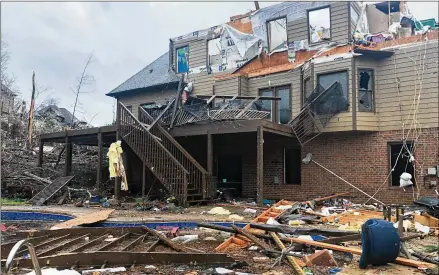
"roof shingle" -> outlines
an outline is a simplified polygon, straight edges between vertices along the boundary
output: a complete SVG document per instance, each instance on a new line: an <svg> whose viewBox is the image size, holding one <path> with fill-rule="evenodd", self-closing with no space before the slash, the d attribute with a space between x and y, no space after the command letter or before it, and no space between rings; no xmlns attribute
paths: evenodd
<svg viewBox="0 0 439 275"><path fill-rule="evenodd" d="M162 85L169 83L176 83L179 81L179 77L171 70L169 70L169 52L167 52L161 56L150 64L121 84L106 95L110 96L114 96L117 94L128 91L133 90L151 87Z"/></svg>

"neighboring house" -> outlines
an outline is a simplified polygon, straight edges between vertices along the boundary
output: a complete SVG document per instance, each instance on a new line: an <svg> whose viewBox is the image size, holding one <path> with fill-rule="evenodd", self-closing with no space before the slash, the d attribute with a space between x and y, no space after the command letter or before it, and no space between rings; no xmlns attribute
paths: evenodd
<svg viewBox="0 0 439 275"><path fill-rule="evenodd" d="M65 108L59 108L58 106L54 105L49 105L36 112L36 116L35 114L36 119L48 117L53 117L63 126L73 126L71 125L82 126L87 124L87 123L83 121L81 121L75 117Z"/></svg>
<svg viewBox="0 0 439 275"><path fill-rule="evenodd" d="M421 195L434 196L438 180L436 168L439 163L438 34L437 30L414 35L413 29L396 35L385 33L362 37L373 19L358 2L286 2L231 18L230 22L170 39L169 51L106 95L118 99L117 138L123 140L128 163L126 168L131 190L148 190L154 177L183 203L207 200L212 197L216 188L232 191L236 196L257 198L259 204L264 199L288 199L300 201L350 190L352 201L363 203L369 198L314 163L304 165L301 160L310 152L314 160L352 184L385 203L406 203ZM403 16L403 2L396 6L392 1L392 16L379 16L398 20ZM402 172L412 174L414 187L399 188ZM374 27L387 29L392 22L376 20ZM182 77L186 91L177 90ZM383 12L381 3L372 12Z"/></svg>
<svg viewBox="0 0 439 275"><path fill-rule="evenodd" d="M1 108L1 115L7 115L12 113L14 108L14 100L16 96L16 94L12 92L9 88L2 84L1 85L1 92L0 96Z"/></svg>

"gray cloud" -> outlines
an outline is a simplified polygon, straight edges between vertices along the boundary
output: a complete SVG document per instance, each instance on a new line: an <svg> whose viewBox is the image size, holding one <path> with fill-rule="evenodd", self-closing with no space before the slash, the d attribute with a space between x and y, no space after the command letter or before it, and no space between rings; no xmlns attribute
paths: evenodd
<svg viewBox="0 0 439 275"><path fill-rule="evenodd" d="M228 21L230 16L247 12L255 7L253 2L128 2L45 2L2 2L1 7L1 27L2 35L8 44L11 55L9 71L17 77L17 87L26 101L30 98L31 80L32 71L35 70L38 83L51 88L55 97L60 99L60 106L71 109L75 97L69 88L74 86L76 77L80 74L89 54L94 51L95 57L89 71L96 79L95 85L86 88L96 92L81 96L82 108L85 112L81 119L89 120L96 114L93 124L102 125L111 122L113 117L113 100L104 95L161 55L167 51L169 38L212 26ZM409 6L415 15L422 6L425 12L425 3L410 3ZM437 3L435 8L429 4L429 14L422 17L437 17ZM260 2L261 8L273 4L273 2Z"/></svg>

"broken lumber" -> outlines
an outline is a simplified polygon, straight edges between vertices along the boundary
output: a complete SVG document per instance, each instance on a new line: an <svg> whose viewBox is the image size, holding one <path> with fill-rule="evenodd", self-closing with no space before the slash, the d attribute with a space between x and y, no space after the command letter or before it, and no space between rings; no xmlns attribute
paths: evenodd
<svg viewBox="0 0 439 275"><path fill-rule="evenodd" d="M234 225L231 225L232 228L240 234L244 236L250 240L258 246L264 249L269 249L269 247L267 244L260 240L251 233L249 231L245 231L242 229Z"/></svg>
<svg viewBox="0 0 439 275"><path fill-rule="evenodd" d="M289 240L296 243L301 244L309 245L322 248L334 250L334 251L345 252L351 253L356 255L360 255L362 254L362 250L361 249L346 247L314 241L296 238L289 238ZM418 268L419 267L433 268L436 266L435 265L428 263L414 260L406 259L408 258L397 257L395 261L395 263L399 264Z"/></svg>
<svg viewBox="0 0 439 275"><path fill-rule="evenodd" d="M66 221L55 225L50 229L52 230L63 229L72 228L73 226L77 226L85 224L91 224L102 221L106 220L113 211L116 211L113 209L107 209L109 210L104 210L80 216L71 220Z"/></svg>
<svg viewBox="0 0 439 275"><path fill-rule="evenodd" d="M40 177L33 174L29 172L25 171L24 173L23 171L23 174L38 181L49 184L49 185L52 184L52 181L45 178Z"/></svg>
<svg viewBox="0 0 439 275"><path fill-rule="evenodd" d="M294 270L296 274L301 275L305 275L304 271L303 271L295 260L295 258L291 256L286 256L287 259L290 264ZM277 235L277 233L271 232L270 231L270 235L273 239L279 248L283 251L285 251L286 247L285 246L282 242Z"/></svg>
<svg viewBox="0 0 439 275"><path fill-rule="evenodd" d="M356 231L343 230L331 229L327 229L308 227L293 227L286 225L276 225L262 224L252 223L249 225L253 228L262 229L268 231L287 234L307 233L311 234L310 233L322 234L330 236L342 236L351 235L357 233Z"/></svg>
<svg viewBox="0 0 439 275"><path fill-rule="evenodd" d="M189 250L185 247L172 241L161 234L155 230L149 228L145 226L142 226L142 229L154 236L158 238L161 241L173 249L178 252L189 252Z"/></svg>

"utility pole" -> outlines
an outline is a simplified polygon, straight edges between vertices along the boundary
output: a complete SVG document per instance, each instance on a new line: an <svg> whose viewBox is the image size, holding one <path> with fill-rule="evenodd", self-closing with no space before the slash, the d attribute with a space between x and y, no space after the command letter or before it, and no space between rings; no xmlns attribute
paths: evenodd
<svg viewBox="0 0 439 275"><path fill-rule="evenodd" d="M258 1L254 1L255 6L256 10L259 10L260 9Z"/></svg>
<svg viewBox="0 0 439 275"><path fill-rule="evenodd" d="M27 148L28 149L30 149L32 144L32 137L33 119L34 112L35 98L35 72L33 72L32 79L32 92L30 108L29 114L28 129Z"/></svg>

